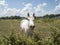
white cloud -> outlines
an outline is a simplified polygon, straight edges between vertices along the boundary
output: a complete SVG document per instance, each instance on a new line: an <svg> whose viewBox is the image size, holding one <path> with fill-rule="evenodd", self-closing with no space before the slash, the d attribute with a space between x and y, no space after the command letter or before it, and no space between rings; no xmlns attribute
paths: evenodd
<svg viewBox="0 0 60 45"><path fill-rule="evenodd" d="M36 5L35 6L30 3L22 2L24 3L22 3L24 7L21 9L17 9L16 7L14 8L8 8L9 5L6 3L6 0L0 0L0 16L13 16L17 15L22 16L26 16L28 12L31 14L34 12L35 12L36 16L42 16L46 14L54 14L52 13L56 14L54 13L60 13L60 2L57 6L56 5L54 9L48 11L44 8L49 4L45 3L44 3ZM59 0L54 0L56 2Z"/></svg>
<svg viewBox="0 0 60 45"><path fill-rule="evenodd" d="M5 8L0 14L2 16L11 16L20 15L20 9L12 8Z"/></svg>
<svg viewBox="0 0 60 45"><path fill-rule="evenodd" d="M31 7L33 5L30 3L28 3L23 6L27 7Z"/></svg>
<svg viewBox="0 0 60 45"><path fill-rule="evenodd" d="M0 11L0 16L13 16L17 15L22 16L26 16L28 12L31 14L34 12L35 12L36 16L42 16L46 14L51 14L57 12L55 11L60 11L60 2L54 9L47 11L44 9L47 5L47 3L45 3L39 4L34 7L31 3L24 3L23 6L25 6L21 9L13 8L7 8L9 7L4 8L4 11L3 9L1 13ZM7 4L5 3L4 3L5 5Z"/></svg>
<svg viewBox="0 0 60 45"><path fill-rule="evenodd" d="M22 16L27 16L25 15L29 12L31 15L34 11L36 14L37 15L41 15L39 14L43 15L43 13L45 13L44 7L48 4L46 3L38 4L37 6L33 7L34 6L30 3L26 3L28 4L24 4L24 9L23 7L20 13Z"/></svg>
<svg viewBox="0 0 60 45"><path fill-rule="evenodd" d="M48 3L42 3L44 4L40 4L35 7L34 8L36 12L40 12L38 11L42 12L45 10L43 10L44 8L47 4Z"/></svg>
<svg viewBox="0 0 60 45"><path fill-rule="evenodd" d="M41 3L43 4L39 4L35 7L34 8L36 14L40 16L45 15L43 14L47 11L45 11L44 8L47 4L48 3Z"/></svg>
<svg viewBox="0 0 60 45"><path fill-rule="evenodd" d="M32 4L30 3L28 3L24 5L24 9L23 7L20 13L21 15L26 16L26 15L28 12L31 13L33 9Z"/></svg>
<svg viewBox="0 0 60 45"><path fill-rule="evenodd" d="M56 3L58 0L55 0Z"/></svg>
<svg viewBox="0 0 60 45"><path fill-rule="evenodd" d="M6 4L5 0L0 0L0 6L3 6L4 7L8 5L9 4Z"/></svg>
<svg viewBox="0 0 60 45"><path fill-rule="evenodd" d="M60 4L55 7L56 8L48 11L47 11L44 9L47 5L47 3L45 3L39 4L34 7L33 6L31 3L24 4L24 6L22 9L10 8L7 7L5 8L4 9L1 13L0 11L0 16L13 16L17 15L22 16L27 16L28 11L31 15L34 11L36 15L37 16L42 16L46 14L50 14L54 13L58 10L60 10Z"/></svg>
<svg viewBox="0 0 60 45"><path fill-rule="evenodd" d="M7 8L9 7L5 8L4 9L0 14L0 15L5 16L13 16L17 15L22 16L26 16L28 12L31 14L34 12L35 12L37 16L41 16L47 12L44 10L44 7L48 4L46 3L38 4L37 6L33 7L34 6L30 3L26 3L28 4L24 4L24 9L23 7L20 11L20 9L12 8Z"/></svg>
<svg viewBox="0 0 60 45"><path fill-rule="evenodd" d="M60 11L60 2L55 8L54 10L56 11Z"/></svg>
<svg viewBox="0 0 60 45"><path fill-rule="evenodd" d="M60 3L54 7L54 9L47 11L46 10L46 14L60 14Z"/></svg>

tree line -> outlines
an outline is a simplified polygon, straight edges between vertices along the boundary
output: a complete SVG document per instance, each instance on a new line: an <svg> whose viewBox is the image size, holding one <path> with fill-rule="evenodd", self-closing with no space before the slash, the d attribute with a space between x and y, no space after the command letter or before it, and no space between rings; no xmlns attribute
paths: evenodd
<svg viewBox="0 0 60 45"><path fill-rule="evenodd" d="M49 14L51 15L47 14L44 16L42 17L45 18L60 18L60 14Z"/></svg>
<svg viewBox="0 0 60 45"><path fill-rule="evenodd" d="M0 17L0 19L21 19L21 17L19 16L9 16L11 17L5 16L7 17Z"/></svg>
<svg viewBox="0 0 60 45"><path fill-rule="evenodd" d="M36 18L60 18L60 14L47 14L41 17L42 16L37 17L36 15ZM9 16L11 17L5 16L7 17L0 17L0 19L21 19L26 17L14 16Z"/></svg>

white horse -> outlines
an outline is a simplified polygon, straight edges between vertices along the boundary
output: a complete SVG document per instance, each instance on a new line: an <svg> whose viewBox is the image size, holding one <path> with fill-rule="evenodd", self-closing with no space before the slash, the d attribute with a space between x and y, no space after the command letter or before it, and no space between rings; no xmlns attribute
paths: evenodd
<svg viewBox="0 0 60 45"><path fill-rule="evenodd" d="M33 15L29 15L29 12L27 15L29 16L27 18L22 20L20 26L22 30L22 31L26 33L26 32L31 33L35 27L34 20L34 14L35 16L34 12Z"/></svg>

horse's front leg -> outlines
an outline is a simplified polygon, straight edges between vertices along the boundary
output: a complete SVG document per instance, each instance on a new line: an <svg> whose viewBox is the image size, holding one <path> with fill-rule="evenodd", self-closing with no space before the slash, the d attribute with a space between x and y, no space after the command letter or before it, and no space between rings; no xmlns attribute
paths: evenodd
<svg viewBox="0 0 60 45"><path fill-rule="evenodd" d="M22 36L23 38L24 32L23 28L21 32Z"/></svg>

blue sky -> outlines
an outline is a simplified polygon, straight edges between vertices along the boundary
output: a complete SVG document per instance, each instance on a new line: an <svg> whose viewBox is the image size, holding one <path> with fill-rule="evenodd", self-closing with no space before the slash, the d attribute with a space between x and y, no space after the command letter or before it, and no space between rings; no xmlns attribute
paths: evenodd
<svg viewBox="0 0 60 45"><path fill-rule="evenodd" d="M14 15L22 16L26 16L29 11L30 15L34 12L36 15L37 16L44 16L46 14L56 14L60 13L60 0L0 0L0 17L3 16L16 16Z"/></svg>
<svg viewBox="0 0 60 45"><path fill-rule="evenodd" d="M7 2L9 6L8 7L14 8L18 8L22 9L24 5L22 4L25 3L30 3L34 6L39 5L37 4L48 3L46 10L48 7L48 9L52 9L53 8L60 3L60 0L57 1L53 0L6 0L6 4Z"/></svg>

